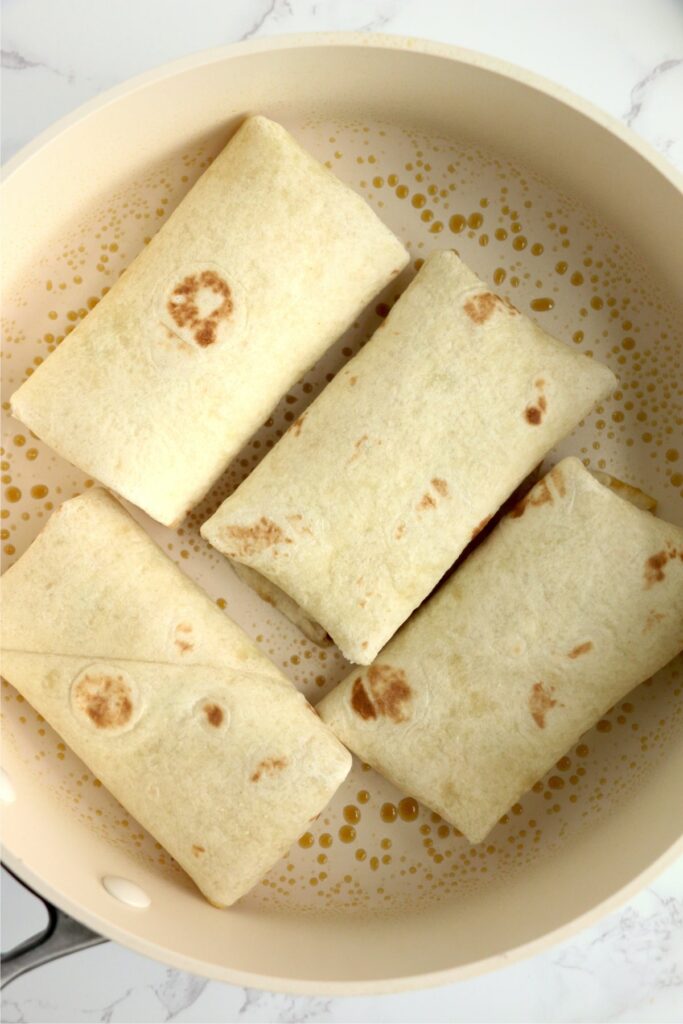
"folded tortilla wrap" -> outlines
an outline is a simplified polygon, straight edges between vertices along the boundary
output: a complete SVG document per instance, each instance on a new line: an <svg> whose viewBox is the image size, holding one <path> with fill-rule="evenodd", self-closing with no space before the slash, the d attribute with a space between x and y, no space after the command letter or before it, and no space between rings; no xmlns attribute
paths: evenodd
<svg viewBox="0 0 683 1024"><path fill-rule="evenodd" d="M616 383L612 371L563 345L494 294L451 251L433 253L365 348L344 368L242 484L202 528L202 534L220 551L270 580L328 633L350 661L368 665L532 468Z"/></svg>
<svg viewBox="0 0 683 1024"><path fill-rule="evenodd" d="M431 807L475 843L484 839L503 813L562 757L587 729L630 690L670 661L683 647L683 530L640 510L595 480L576 458L564 459L516 506L381 653L372 667L355 670L317 706L320 714L347 746L398 786Z"/></svg>
<svg viewBox="0 0 683 1024"><path fill-rule="evenodd" d="M261 116L248 118L162 228L97 307L12 396L12 413L62 456L169 526L177 522L196 504L285 393L347 327L366 304L408 261L402 245L358 196L298 146L285 129Z"/></svg>
<svg viewBox="0 0 683 1024"><path fill-rule="evenodd" d="M350 756L291 684L230 619L169 560L113 498L97 488L62 505L24 555L2 578L2 672L133 816L171 853L212 903L227 907L249 890L287 850L329 800L350 769Z"/></svg>

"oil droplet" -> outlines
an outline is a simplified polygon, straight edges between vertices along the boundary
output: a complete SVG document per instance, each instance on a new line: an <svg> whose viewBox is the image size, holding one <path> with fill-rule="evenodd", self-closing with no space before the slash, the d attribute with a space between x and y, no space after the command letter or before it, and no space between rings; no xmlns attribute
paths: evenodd
<svg viewBox="0 0 683 1024"><path fill-rule="evenodd" d="M483 247L487 246L489 242L489 237L488 235L484 233L479 238L479 245Z"/></svg>
<svg viewBox="0 0 683 1024"><path fill-rule="evenodd" d="M570 276L570 283L574 286L580 286L584 280L583 276L580 272L576 271Z"/></svg>
<svg viewBox="0 0 683 1024"><path fill-rule="evenodd" d="M389 174L387 180L388 184L394 188L398 183L398 176L395 174Z"/></svg>
<svg viewBox="0 0 683 1024"><path fill-rule="evenodd" d="M338 833L341 841L348 844L353 842L356 838L356 829L351 825L345 825L340 828Z"/></svg>
<svg viewBox="0 0 683 1024"><path fill-rule="evenodd" d="M531 301L530 305L533 310L539 312L551 311L554 307L554 299L547 297L541 297Z"/></svg>
<svg viewBox="0 0 683 1024"><path fill-rule="evenodd" d="M398 813L402 820L407 822L416 820L419 813L419 806L417 801L411 797L406 797L401 800L398 805Z"/></svg>
<svg viewBox="0 0 683 1024"><path fill-rule="evenodd" d="M40 499L46 497L48 493L48 489L46 485L39 484L32 487L30 492L32 497L36 499Z"/></svg>
<svg viewBox="0 0 683 1024"><path fill-rule="evenodd" d="M527 240L523 235L519 235L515 237L512 243L514 250L521 251L525 249L527 245Z"/></svg>
<svg viewBox="0 0 683 1024"><path fill-rule="evenodd" d="M559 261L555 266L555 271L560 275L564 275L568 268L568 263L565 261Z"/></svg>
<svg viewBox="0 0 683 1024"><path fill-rule="evenodd" d="M23 446L26 442L26 439L24 435L19 434L14 436L13 441L16 446L19 447Z"/></svg>
<svg viewBox="0 0 683 1024"><path fill-rule="evenodd" d="M351 824L356 824L360 821L361 815L359 808L354 805L346 805L343 810L343 815L346 821Z"/></svg>
<svg viewBox="0 0 683 1024"><path fill-rule="evenodd" d="M678 450L674 449L669 449L666 453L666 459L670 462L675 462L680 458Z"/></svg>
<svg viewBox="0 0 683 1024"><path fill-rule="evenodd" d="M597 731L606 733L611 731L612 725L610 721L605 719L601 719L597 724Z"/></svg>
<svg viewBox="0 0 683 1024"><path fill-rule="evenodd" d="M494 272L493 276L493 280L496 285L502 284L505 280L506 276L506 272L504 268L498 267Z"/></svg>
<svg viewBox="0 0 683 1024"><path fill-rule="evenodd" d="M454 214L450 219L449 224L450 230L454 233L461 233L465 228L467 223L464 217L460 214Z"/></svg>
<svg viewBox="0 0 683 1024"><path fill-rule="evenodd" d="M15 503L21 500L22 494L21 490L15 486L6 487L5 494L7 501Z"/></svg>
<svg viewBox="0 0 683 1024"><path fill-rule="evenodd" d="M467 219L467 225L472 229L478 229L483 223L484 218L482 214L477 211L469 215Z"/></svg>
<svg viewBox="0 0 683 1024"><path fill-rule="evenodd" d="M420 193L416 193L412 198L411 203L416 208L422 208L426 202L426 198L424 194Z"/></svg>
<svg viewBox="0 0 683 1024"><path fill-rule="evenodd" d="M590 301L590 304L593 309L598 310L602 309L604 304L602 299L598 296L593 296Z"/></svg>
<svg viewBox="0 0 683 1024"><path fill-rule="evenodd" d="M430 233L440 233L443 229L443 223L440 221L435 221L430 228Z"/></svg>
<svg viewBox="0 0 683 1024"><path fill-rule="evenodd" d="M584 337L584 332L578 329L572 336L574 342L579 344L583 341Z"/></svg>
<svg viewBox="0 0 683 1024"><path fill-rule="evenodd" d="M585 744L581 744L576 748L576 752L579 757L586 757L589 752L589 747Z"/></svg>
<svg viewBox="0 0 683 1024"><path fill-rule="evenodd" d="M622 342L622 347L626 350L633 350L635 347L635 340L630 337L625 337Z"/></svg>
<svg viewBox="0 0 683 1024"><path fill-rule="evenodd" d="M357 793L357 798L360 804L364 804L368 802L370 798L369 792L365 790L362 790Z"/></svg>
<svg viewBox="0 0 683 1024"><path fill-rule="evenodd" d="M508 238L508 233L506 229L500 227L495 230L495 238L502 241Z"/></svg>
<svg viewBox="0 0 683 1024"><path fill-rule="evenodd" d="M532 254L536 256L541 255L544 251L544 246L540 243L534 243L530 250Z"/></svg>
<svg viewBox="0 0 683 1024"><path fill-rule="evenodd" d="M38 450L34 448L31 448L26 451L26 458L31 461L35 460L38 456Z"/></svg>
<svg viewBox="0 0 683 1024"><path fill-rule="evenodd" d="M318 841L321 847L325 848L329 848L333 842L333 838L331 834L327 833L320 834L320 836Z"/></svg>
<svg viewBox="0 0 683 1024"><path fill-rule="evenodd" d="M409 190L407 186L403 185L399 185L395 191L398 198L402 199L406 198L409 194Z"/></svg>
<svg viewBox="0 0 683 1024"><path fill-rule="evenodd" d="M367 855L365 850L362 848L360 848L355 851L355 858L359 861L364 861Z"/></svg>
<svg viewBox="0 0 683 1024"><path fill-rule="evenodd" d="M379 859L375 856L374 856L370 858L370 866L373 871L378 869L379 865Z"/></svg>
<svg viewBox="0 0 683 1024"><path fill-rule="evenodd" d="M385 802L380 809L380 816L382 820L388 823L391 823L395 821L398 813L396 805L389 802Z"/></svg>
<svg viewBox="0 0 683 1024"><path fill-rule="evenodd" d="M426 223L432 220L434 216L433 212L429 209L424 209L421 214L421 220Z"/></svg>
<svg viewBox="0 0 683 1024"><path fill-rule="evenodd" d="M381 848L386 850L391 848L392 844L391 839L387 838L383 838L380 844Z"/></svg>
<svg viewBox="0 0 683 1024"><path fill-rule="evenodd" d="M380 176L373 177L373 185L375 188L379 188L383 187L384 183L384 179Z"/></svg>
<svg viewBox="0 0 683 1024"><path fill-rule="evenodd" d="M309 848L314 844L314 838L311 832L307 832L302 835L298 841L299 845L303 848Z"/></svg>

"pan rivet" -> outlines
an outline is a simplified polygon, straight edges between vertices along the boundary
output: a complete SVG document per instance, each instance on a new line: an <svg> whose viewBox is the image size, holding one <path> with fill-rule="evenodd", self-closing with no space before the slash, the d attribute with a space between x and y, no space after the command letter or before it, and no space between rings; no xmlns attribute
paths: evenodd
<svg viewBox="0 0 683 1024"><path fill-rule="evenodd" d="M13 786L5 770L0 767L0 800L7 804L13 803L16 799L16 794Z"/></svg>
<svg viewBox="0 0 683 1024"><path fill-rule="evenodd" d="M129 906L138 909L145 909L150 906L151 900L144 890L134 883L124 878L117 876L105 875L102 879L102 883L105 889L112 897Z"/></svg>

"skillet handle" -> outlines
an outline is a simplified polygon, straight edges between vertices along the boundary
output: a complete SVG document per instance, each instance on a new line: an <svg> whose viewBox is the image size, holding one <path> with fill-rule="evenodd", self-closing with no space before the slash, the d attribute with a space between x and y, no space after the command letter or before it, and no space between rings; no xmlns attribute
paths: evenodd
<svg viewBox="0 0 683 1024"><path fill-rule="evenodd" d="M32 889L12 872L3 865L10 875L29 892L42 901L48 914L48 923L45 929L2 955L0 989L21 975L39 966L64 956L107 941L104 937L93 931L50 903Z"/></svg>

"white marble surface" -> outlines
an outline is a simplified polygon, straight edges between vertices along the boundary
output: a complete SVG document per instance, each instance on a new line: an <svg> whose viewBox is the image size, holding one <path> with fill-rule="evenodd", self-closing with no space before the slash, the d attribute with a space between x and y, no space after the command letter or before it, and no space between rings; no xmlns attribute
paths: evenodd
<svg viewBox="0 0 683 1024"><path fill-rule="evenodd" d="M427 0L124 0L2 0L2 141L5 160L53 121L105 89L163 61L205 48L255 36L318 30L383 31L434 38L494 54L553 78L625 121L683 170L683 2L677 0ZM675 865L624 908L563 945L500 972L443 988L394 996L349 999L299 998L241 989L186 975L109 943L45 967L15 982L3 995L3 1021L196 1021L658 1021L683 1021L683 861ZM41 926L41 912L36 901L3 876L3 949L11 946Z"/></svg>

